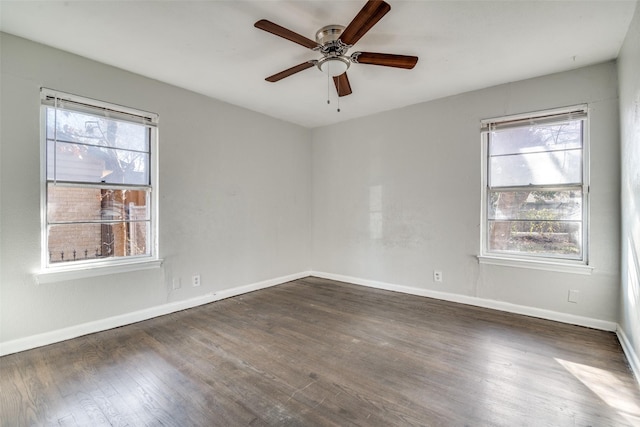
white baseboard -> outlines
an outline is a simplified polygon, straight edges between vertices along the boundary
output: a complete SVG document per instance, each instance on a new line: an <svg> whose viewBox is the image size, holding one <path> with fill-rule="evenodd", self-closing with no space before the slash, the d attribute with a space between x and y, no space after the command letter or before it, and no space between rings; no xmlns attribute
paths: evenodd
<svg viewBox="0 0 640 427"><path fill-rule="evenodd" d="M615 322L611 322L499 301L387 283L348 276L314 271L306 271L224 290L190 299L170 303L91 322L10 341L0 343L0 356L6 355L63 341L85 335L119 327L239 295L277 285L309 276L313 276L371 287L465 304L514 313L609 331L616 331L624 351L637 378L640 378L640 362L624 333Z"/></svg>
<svg viewBox="0 0 640 427"><path fill-rule="evenodd" d="M312 276L376 288L432 298L481 307L519 314L576 325L607 331L616 331L618 326L616 322L607 321L548 310L532 307L519 305L501 301L450 293L394 284L323 272L311 271L310 274Z"/></svg>
<svg viewBox="0 0 640 427"><path fill-rule="evenodd" d="M137 311L90 322L6 342L0 344L0 356L11 354L63 341L85 335L123 326L160 316L206 304L231 297L277 285L309 276L311 272L298 273L241 286L212 293L186 300L169 303Z"/></svg>
<svg viewBox="0 0 640 427"><path fill-rule="evenodd" d="M627 337L623 329L618 325L616 332L617 336L629 363L631 368L638 383L640 386L640 360L638 356Z"/></svg>

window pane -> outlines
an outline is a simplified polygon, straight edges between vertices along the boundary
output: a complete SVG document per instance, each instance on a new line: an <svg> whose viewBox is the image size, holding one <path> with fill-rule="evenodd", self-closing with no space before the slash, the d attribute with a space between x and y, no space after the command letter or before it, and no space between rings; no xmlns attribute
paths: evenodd
<svg viewBox="0 0 640 427"><path fill-rule="evenodd" d="M575 120L563 123L550 125L537 125L525 127L520 127L491 132L490 156L510 154L520 154L536 152L573 149L582 149L582 120Z"/></svg>
<svg viewBox="0 0 640 427"><path fill-rule="evenodd" d="M121 190L59 186L49 183L47 198L48 219L49 223L65 221L119 220L150 220L150 215L147 200L148 192L144 190Z"/></svg>
<svg viewBox="0 0 640 427"><path fill-rule="evenodd" d="M582 120L575 120L562 123L534 125L491 132L489 143L490 164L489 183L491 187L501 187L535 185L547 185L581 183L582 179Z"/></svg>
<svg viewBox="0 0 640 427"><path fill-rule="evenodd" d="M105 117L58 108L57 113L55 108L47 107L47 139L57 139L58 141L77 142L85 144L125 149L145 152L149 153L149 144L148 129L141 124L131 123L109 119Z"/></svg>
<svg viewBox="0 0 640 427"><path fill-rule="evenodd" d="M150 232L149 222L131 223L127 221L113 224L88 223L78 224L62 224L49 226L48 239L49 263L56 263L108 258L113 257L122 257L144 255L150 255L150 249L146 242Z"/></svg>
<svg viewBox="0 0 640 427"><path fill-rule="evenodd" d="M582 150L560 150L547 152L526 154L515 154L490 157L489 172L489 183L491 187L507 187L511 186L571 184L582 182Z"/></svg>
<svg viewBox="0 0 640 427"><path fill-rule="evenodd" d="M149 185L149 154L139 152L103 147L88 146L80 144L47 140L47 179L76 182L107 183L121 183L133 185ZM54 156L54 147L57 148Z"/></svg>
<svg viewBox="0 0 640 427"><path fill-rule="evenodd" d="M571 220L582 221L582 192L580 188L571 190L549 191L490 191L488 199L488 218L502 220L541 220L548 221Z"/></svg>
<svg viewBox="0 0 640 427"><path fill-rule="evenodd" d="M580 259L582 255L582 226L581 222L563 221L489 221L488 236L488 250L496 252L531 254Z"/></svg>

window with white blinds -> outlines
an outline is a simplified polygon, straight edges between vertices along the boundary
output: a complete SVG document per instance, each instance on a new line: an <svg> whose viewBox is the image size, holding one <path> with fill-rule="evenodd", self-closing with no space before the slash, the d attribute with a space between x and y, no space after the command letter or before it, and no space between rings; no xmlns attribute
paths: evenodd
<svg viewBox="0 0 640 427"><path fill-rule="evenodd" d="M43 266L47 268L82 266L89 264L110 264L127 262L133 259L152 259L157 258L155 177L157 170L157 115L133 109L47 89L42 89L41 96L42 101L43 201Z"/></svg>
<svg viewBox="0 0 640 427"><path fill-rule="evenodd" d="M587 264L588 210L588 121L586 105L570 108L482 121L483 159L483 210L481 254L486 256L511 257L516 259Z"/></svg>

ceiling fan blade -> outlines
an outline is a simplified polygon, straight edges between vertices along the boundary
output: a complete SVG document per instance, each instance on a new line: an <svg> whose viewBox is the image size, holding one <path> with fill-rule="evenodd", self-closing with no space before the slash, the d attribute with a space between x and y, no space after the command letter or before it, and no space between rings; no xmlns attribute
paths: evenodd
<svg viewBox="0 0 640 427"><path fill-rule="evenodd" d="M389 4L381 0L369 0L342 33L339 40L348 45L353 45L380 20L391 8Z"/></svg>
<svg viewBox="0 0 640 427"><path fill-rule="evenodd" d="M319 46L316 42L290 30L272 22L264 19L257 21L254 25L255 27L275 35L296 43L308 48L313 49Z"/></svg>
<svg viewBox="0 0 640 427"><path fill-rule="evenodd" d="M333 78L339 97L350 95L352 92L350 84L346 72L338 76L334 76Z"/></svg>
<svg viewBox="0 0 640 427"><path fill-rule="evenodd" d="M367 64L384 66L408 69L412 69L418 61L418 57L414 56L401 55L367 52L355 52L351 57L353 62L361 64Z"/></svg>
<svg viewBox="0 0 640 427"><path fill-rule="evenodd" d="M273 75L266 78L265 80L269 82L276 82L284 78L292 75L301 71L305 70L314 66L314 63L309 61L310 62L305 62Z"/></svg>

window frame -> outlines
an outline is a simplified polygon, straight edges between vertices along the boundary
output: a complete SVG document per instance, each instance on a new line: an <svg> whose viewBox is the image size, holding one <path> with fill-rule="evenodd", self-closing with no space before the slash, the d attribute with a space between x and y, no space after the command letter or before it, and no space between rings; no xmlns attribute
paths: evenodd
<svg viewBox="0 0 640 427"><path fill-rule="evenodd" d="M593 268L589 263L590 231L590 141L590 130L588 104L582 104L558 108L505 116L481 120L481 192L480 253L477 260L482 264L489 264L512 267L519 267L582 274L591 274ZM489 135L491 125L511 125L515 128L528 122L541 122L552 121L556 118L575 114L577 119L582 120L582 254L581 258L565 257L561 255L538 255L530 253L505 252L489 250L489 217L488 213L489 194L497 189L489 186L490 165L489 146L490 140ZM511 189L549 188L549 185L512 186ZM569 187L572 185L559 185L555 187Z"/></svg>
<svg viewBox="0 0 640 427"><path fill-rule="evenodd" d="M37 282L41 283L151 268L159 267L163 261L159 258L158 225L158 168L159 164L158 153L158 114L54 90L42 87L41 92L40 113L40 154L41 256L41 267L35 276ZM66 187L79 188L130 189L142 188L148 189L149 217L149 234L146 238L149 254L114 257L66 262L50 262L48 243L48 189L50 181L47 175L47 109L57 104L58 100L65 103L65 109L81 113L97 115L125 122L141 124L148 128L149 144L149 186L103 183L60 183Z"/></svg>

